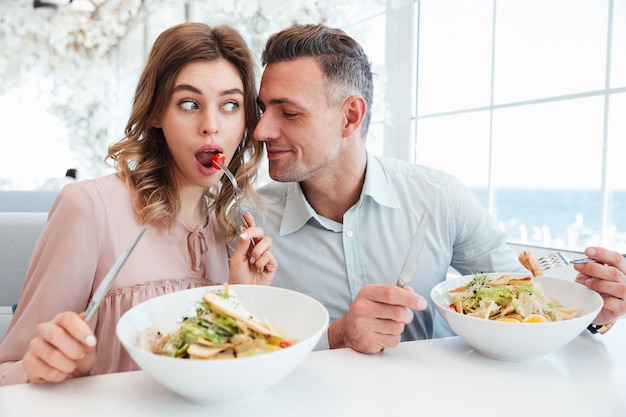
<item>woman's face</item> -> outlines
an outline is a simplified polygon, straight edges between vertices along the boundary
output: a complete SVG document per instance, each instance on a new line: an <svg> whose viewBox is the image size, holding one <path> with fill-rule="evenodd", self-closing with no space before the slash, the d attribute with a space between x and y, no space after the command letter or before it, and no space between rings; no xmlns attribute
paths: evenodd
<svg viewBox="0 0 626 417"><path fill-rule="evenodd" d="M224 173L220 170L216 170L211 164L214 153L223 153L228 164L243 136L245 128L244 95L243 83L238 72L231 63L223 59L213 61L195 62L183 66L175 81L173 92L162 117L154 123L154 127L162 128L169 150L173 158L177 180L183 188L194 186L205 188L215 185Z"/></svg>

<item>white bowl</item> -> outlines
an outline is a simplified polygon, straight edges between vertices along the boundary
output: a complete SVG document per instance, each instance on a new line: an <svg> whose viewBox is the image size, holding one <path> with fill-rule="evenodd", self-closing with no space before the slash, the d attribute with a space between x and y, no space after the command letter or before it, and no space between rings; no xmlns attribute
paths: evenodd
<svg viewBox="0 0 626 417"><path fill-rule="evenodd" d="M510 361L526 361L535 360L564 346L584 331L597 315L603 306L603 301L600 295L580 284L560 278L541 276L534 279L540 283L546 295L560 303L565 308L582 308L580 316L572 319L554 322L538 323L517 323L501 322L473 317L456 312L449 307L451 297L449 290L467 284L474 276L464 276L447 280L434 287L430 295L438 311L454 332L472 346L476 352L491 358ZM489 273L487 278L495 278L505 274L515 277L529 276L528 274L502 273Z"/></svg>
<svg viewBox="0 0 626 417"><path fill-rule="evenodd" d="M244 307L257 317L267 320L287 337L297 339L297 343L285 349L252 357L218 360L196 360L167 357L149 352L134 346L138 332L154 325L167 331L177 328L183 317L195 314L195 307L209 287L194 288L160 296L137 305L124 314L118 322L116 330L119 339L137 365L170 390L194 402L203 403L233 400L251 396L267 389L284 378L312 351L328 324L329 316L325 307L313 298L297 292L277 287L248 285L232 285Z"/></svg>

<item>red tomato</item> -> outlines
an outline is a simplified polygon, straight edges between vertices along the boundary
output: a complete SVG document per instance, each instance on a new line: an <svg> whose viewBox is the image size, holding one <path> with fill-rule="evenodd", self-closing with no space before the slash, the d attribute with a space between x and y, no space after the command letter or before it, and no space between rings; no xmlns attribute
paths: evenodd
<svg viewBox="0 0 626 417"><path fill-rule="evenodd" d="M223 155L224 154L218 153L214 155L212 159L212 164L216 169L220 169L219 165L216 163L219 162L225 165L225 156Z"/></svg>

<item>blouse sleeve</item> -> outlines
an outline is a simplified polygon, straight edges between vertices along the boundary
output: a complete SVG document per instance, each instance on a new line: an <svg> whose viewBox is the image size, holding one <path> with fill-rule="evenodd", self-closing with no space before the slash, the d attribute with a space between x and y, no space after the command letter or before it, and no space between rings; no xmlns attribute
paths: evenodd
<svg viewBox="0 0 626 417"><path fill-rule="evenodd" d="M4 385L27 382L27 377L22 365L22 357L26 353L30 341L36 334L36 328L39 323L50 321L59 313L65 311L84 311L92 289L98 258L99 237L101 232L101 205L95 203L93 193L88 193L80 182L64 187L50 210L47 221L35 246L16 310L3 341L0 345L0 385Z"/></svg>

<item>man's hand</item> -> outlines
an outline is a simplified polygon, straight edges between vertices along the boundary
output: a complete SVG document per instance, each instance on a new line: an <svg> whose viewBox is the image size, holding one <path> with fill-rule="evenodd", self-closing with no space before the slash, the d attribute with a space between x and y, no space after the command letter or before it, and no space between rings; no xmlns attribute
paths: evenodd
<svg viewBox="0 0 626 417"><path fill-rule="evenodd" d="M599 247L588 247L585 252L588 257L596 260L600 263L574 264L574 268L579 272L576 278L576 282L580 283L597 292L603 297L604 302L604 306L596 318L592 323L602 325L611 322L626 313L626 260L620 253Z"/></svg>
<svg viewBox="0 0 626 417"><path fill-rule="evenodd" d="M393 285L376 285L372 284L362 288L346 314L333 323L328 330L329 348L337 348L348 347L363 353L376 353L387 347L396 347L401 340L401 335L405 326L413 320L413 310L424 310L427 306L427 299L417 294L408 286L403 288Z"/></svg>

